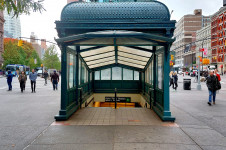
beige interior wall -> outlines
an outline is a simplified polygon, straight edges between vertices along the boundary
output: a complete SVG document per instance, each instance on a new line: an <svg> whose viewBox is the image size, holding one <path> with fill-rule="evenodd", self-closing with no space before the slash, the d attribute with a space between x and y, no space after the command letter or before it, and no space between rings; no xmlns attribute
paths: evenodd
<svg viewBox="0 0 226 150"><path fill-rule="evenodd" d="M140 95L140 104L143 108L148 107L146 108L150 108L150 106L146 101L143 96ZM146 107L146 105L147 105L147 106Z"/></svg>
<svg viewBox="0 0 226 150"><path fill-rule="evenodd" d="M87 100L86 102L82 104L82 108L86 106L87 103L88 105L88 103L90 104L86 107L93 107L93 105L94 101L92 101L94 97L94 94L92 94ZM90 102L91 101L93 102Z"/></svg>
<svg viewBox="0 0 226 150"><path fill-rule="evenodd" d="M93 107L94 102L105 102L105 97L114 97L114 93L95 93L93 94L88 98L86 102L82 104L82 107L85 107L85 105L89 103L89 105L87 107ZM150 108L150 105L147 103L146 105L146 100L144 98L141 94L128 94L124 93L126 94L120 93L122 94L117 94L117 97L131 97L131 102L133 102L140 103L140 104L143 108L145 107ZM93 99L94 97L94 101ZM91 101L93 102L90 102Z"/></svg>

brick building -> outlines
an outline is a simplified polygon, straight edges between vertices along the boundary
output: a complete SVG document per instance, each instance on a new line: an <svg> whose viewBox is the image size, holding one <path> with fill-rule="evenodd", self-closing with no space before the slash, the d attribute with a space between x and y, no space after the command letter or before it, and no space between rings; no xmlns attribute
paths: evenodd
<svg viewBox="0 0 226 150"><path fill-rule="evenodd" d="M175 51L175 63L174 67L177 68L182 68L191 67L193 62L195 62L196 58L195 59L196 51L195 53L196 46L195 44L189 45L188 45L196 40L196 31L201 29L201 28L206 26L211 23L210 16L203 16L202 14L202 10L200 9L196 9L195 11L194 9L194 14L189 14L184 16L177 22L176 27L174 34L174 38L176 38L176 40L173 44L171 48L171 50Z"/></svg>
<svg viewBox="0 0 226 150"><path fill-rule="evenodd" d="M196 64L198 64L197 62L201 60L197 57L199 56L204 56L202 57L210 59L210 64L212 59L211 42L211 24L207 25L209 26L204 27L196 32L196 41L197 39L196 46ZM201 51L200 53L200 48L204 48L207 49L207 56L203 55ZM204 65L203 68L203 70L206 70L207 68L208 67Z"/></svg>
<svg viewBox="0 0 226 150"><path fill-rule="evenodd" d="M226 39L225 35L226 25L225 20L226 22L226 3L224 0L224 6L219 9L219 11L212 15L211 20L211 40L212 58L212 65L215 65L218 69L220 73L225 72L226 70Z"/></svg>
<svg viewBox="0 0 226 150"><path fill-rule="evenodd" d="M4 49L3 45L4 47L4 16L2 11L0 11L0 68L2 66L3 62L2 54Z"/></svg>

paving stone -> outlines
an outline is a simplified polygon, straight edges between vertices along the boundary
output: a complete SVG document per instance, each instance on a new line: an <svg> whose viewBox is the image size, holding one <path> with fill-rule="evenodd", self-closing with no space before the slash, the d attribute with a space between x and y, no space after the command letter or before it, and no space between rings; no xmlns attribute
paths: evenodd
<svg viewBox="0 0 226 150"><path fill-rule="evenodd" d="M115 142L132 143L146 142L146 143L150 142L151 143L166 143L185 144L195 144L187 135L182 132L180 128L172 127L151 126L150 126L116 126Z"/></svg>
<svg viewBox="0 0 226 150"><path fill-rule="evenodd" d="M31 145L27 148L24 150L112 150L113 148L113 144L54 144L52 145Z"/></svg>
<svg viewBox="0 0 226 150"><path fill-rule="evenodd" d="M44 144L62 144L69 143L73 144L77 143L78 144L84 143L88 144L87 143L93 144L91 143L112 143L114 138L114 130L115 130L114 126L98 126L92 125L94 126L50 126L47 131L34 142L34 144L39 144L37 145Z"/></svg>
<svg viewBox="0 0 226 150"><path fill-rule="evenodd" d="M226 148L226 137L225 137L221 134L212 129L203 129L187 128L182 128L184 131L185 132L199 145L203 146L207 145L208 146L212 145L217 146L225 146Z"/></svg>
<svg viewBox="0 0 226 150"><path fill-rule="evenodd" d="M196 145L177 144L164 144L160 143L162 144L154 143L116 143L114 146L114 150L201 150L201 148L200 148Z"/></svg>

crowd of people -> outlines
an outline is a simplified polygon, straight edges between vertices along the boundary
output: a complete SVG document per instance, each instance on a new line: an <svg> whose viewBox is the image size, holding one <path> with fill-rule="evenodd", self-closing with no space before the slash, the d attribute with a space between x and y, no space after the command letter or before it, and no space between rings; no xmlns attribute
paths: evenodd
<svg viewBox="0 0 226 150"><path fill-rule="evenodd" d="M29 77L31 85L31 93L36 93L36 82L38 74L36 73L34 69L32 69L32 71L29 75ZM27 80L27 76L24 71L22 71L18 78L20 85L21 92L22 94L25 89ZM57 90L58 88L59 79L59 75L58 75L55 70L54 72L51 76L50 74L52 84L53 86L53 90ZM8 87L8 91L12 91L12 87L13 75L10 70L9 72L8 70L7 81ZM47 81L49 77L49 75L47 71L46 70L43 74L44 80L45 78L45 84L43 85L47 85Z"/></svg>

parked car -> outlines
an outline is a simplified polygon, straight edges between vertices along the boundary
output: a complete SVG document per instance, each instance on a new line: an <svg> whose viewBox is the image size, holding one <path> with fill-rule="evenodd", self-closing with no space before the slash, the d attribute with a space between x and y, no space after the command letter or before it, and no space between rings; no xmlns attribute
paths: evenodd
<svg viewBox="0 0 226 150"><path fill-rule="evenodd" d="M42 70L38 70L37 73L37 75L42 77Z"/></svg>
<svg viewBox="0 0 226 150"><path fill-rule="evenodd" d="M178 73L180 76L182 74L182 70L179 70Z"/></svg>

